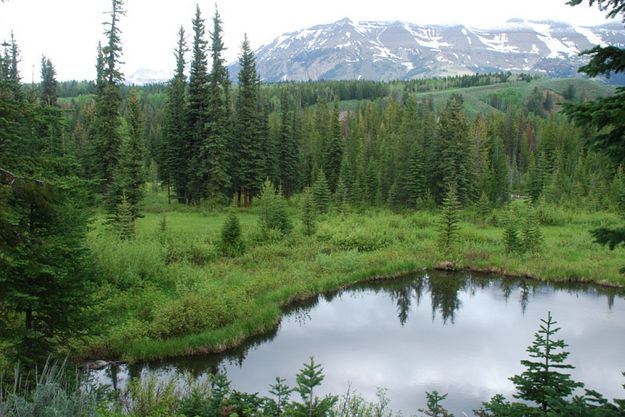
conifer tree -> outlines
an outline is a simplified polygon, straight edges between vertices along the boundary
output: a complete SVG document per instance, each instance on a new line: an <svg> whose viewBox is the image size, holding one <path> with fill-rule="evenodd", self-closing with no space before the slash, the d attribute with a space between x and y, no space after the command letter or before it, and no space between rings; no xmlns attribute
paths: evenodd
<svg viewBox="0 0 625 417"><path fill-rule="evenodd" d="M327 181L323 170L321 170L318 175L317 179L313 185L313 199L318 212L321 213L326 213L329 209L331 196Z"/></svg>
<svg viewBox="0 0 625 417"><path fill-rule="evenodd" d="M304 366L296 376L296 380L297 386L294 390L302 397L302 403L297 403L293 404L293 415L297 417L326 417L334 405L337 401L337 397L333 396L327 396L321 399L315 396L315 389L320 386L324 378L323 369L320 364L315 364L314 360L311 356L309 363L304 364Z"/></svg>
<svg viewBox="0 0 625 417"><path fill-rule="evenodd" d="M583 386L583 384L573 381L568 373L562 371L575 368L566 362L569 352L564 350L567 346L563 340L556 338L556 333L560 330L549 311L546 321L542 318L539 330L535 333L533 344L526 349L531 359L520 361L527 370L510 378L517 390L515 397L536 403L543 413L548 413L562 403L565 398L572 394L575 389Z"/></svg>
<svg viewBox="0 0 625 417"><path fill-rule="evenodd" d="M265 232L271 229L275 230L284 235L290 233L293 227L291 220L287 212L287 203L283 196L277 192L270 180L267 179L263 184L258 199L258 205L260 208L260 214L259 218L261 225L261 229Z"/></svg>
<svg viewBox="0 0 625 417"><path fill-rule="evenodd" d="M121 144L121 137L119 133L120 121L120 109L121 101L120 86L124 78L119 68L122 49L121 44L121 31L119 27L119 20L125 13L122 0L112 0L112 9L110 13L110 22L106 23L105 35L107 39L107 44L98 51L97 75L98 87L95 102L95 113L91 133L94 149L93 159L97 167L96 177L103 181L103 191L107 191L112 183L119 156L119 148Z"/></svg>
<svg viewBox="0 0 625 417"><path fill-rule="evenodd" d="M52 63L49 59L44 56L43 55L41 63L41 89L40 98L42 105L52 107L57 105L57 87L56 72Z"/></svg>
<svg viewBox="0 0 625 417"><path fill-rule="evenodd" d="M523 247L520 241L518 231L516 224L516 220L513 216L510 209L504 224L504 233L503 238L504 242L505 250L509 254L521 252Z"/></svg>
<svg viewBox="0 0 625 417"><path fill-rule="evenodd" d="M216 7L213 19L213 29L210 33L211 44L210 49L212 64L211 71L209 75L208 104L206 122L206 132L207 138L202 150L205 154L203 158L207 166L207 184L208 194L212 196L224 196L230 189L230 176L228 172L228 166L230 159L230 132L228 128L229 118L230 82L227 68L222 54L225 49L222 37L222 20Z"/></svg>
<svg viewBox="0 0 625 417"><path fill-rule="evenodd" d="M114 177L114 181L110 189L108 206L113 214L120 203L122 195L125 195L133 220L140 216L140 204L143 198L145 190L145 148L143 136L143 119L138 98L133 91L128 100L127 134L122 143L119 161Z"/></svg>
<svg viewBox="0 0 625 417"><path fill-rule="evenodd" d="M133 213L133 209L124 192L121 197L115 211L114 226L120 239L125 240L133 239L135 235L135 217Z"/></svg>
<svg viewBox="0 0 625 417"><path fill-rule="evenodd" d="M503 141L498 137L494 137L491 141L491 145L489 151L489 166L490 170L489 175L489 180L490 200L498 206L506 203L510 199L509 182L509 175L505 152L503 145Z"/></svg>
<svg viewBox="0 0 625 417"><path fill-rule="evenodd" d="M323 166L323 170L326 176L329 188L331 193L335 193L338 185L338 181L341 169L341 164L343 157L343 141L341 133L339 114L339 105L338 96L335 96L334 101L334 108L331 116L329 136L326 139L324 145Z"/></svg>
<svg viewBox="0 0 625 417"><path fill-rule="evenodd" d="M315 234L316 230L316 207L310 190L306 189L304 193L303 205L302 210L302 220L303 234L306 236L310 236Z"/></svg>
<svg viewBox="0 0 625 417"><path fill-rule="evenodd" d="M269 394L276 396L275 406L276 404L275 414L273 414L277 417L282 416L286 409L288 405L290 396L293 390L286 385L286 380L280 377L276 377L275 384L270 385L270 389Z"/></svg>
<svg viewBox="0 0 625 417"><path fill-rule="evenodd" d="M453 185L456 190L459 202L463 204L471 201L473 192L474 184L470 146L468 134L468 128L465 117L462 97L454 94L450 97L440 118L439 139L439 151L438 172L440 173L439 192L449 185Z"/></svg>
<svg viewBox="0 0 625 417"><path fill-rule="evenodd" d="M241 227L237 215L232 211L227 218L222 229L221 238L219 242L219 249L223 256L230 257L236 257L242 255L245 250L245 245L242 238Z"/></svg>
<svg viewBox="0 0 625 417"><path fill-rule="evenodd" d="M258 191L261 185L264 166L263 143L258 136L259 124L257 108L258 100L257 76L255 58L246 34L245 35L239 60L239 64L241 69L238 76L239 80L239 90L237 120L238 144L238 155L239 176L238 181L245 208L249 206L253 197Z"/></svg>
<svg viewBox="0 0 625 417"><path fill-rule="evenodd" d="M458 212L460 207L455 187L453 184L448 187L447 193L443 201L440 223L439 242L439 246L443 251L448 252L452 249L457 239L457 235L460 221Z"/></svg>
<svg viewBox="0 0 625 417"><path fill-rule="evenodd" d="M176 63L175 73L167 88L167 101L165 107L165 114L163 132L163 142L159 167L161 180L167 184L168 190L168 199L170 188L173 184L178 201L182 203L187 201L188 174L189 170L185 139L187 134L186 127L186 77L184 73L186 63L184 54L189 51L186 44L184 27L181 27L178 32L178 39L177 46L174 52Z"/></svg>
<svg viewBox="0 0 625 417"><path fill-rule="evenodd" d="M207 161L205 159L206 154L202 151L207 135L206 128L209 103L209 84L207 68L207 42L205 38L205 22L202 17L199 5L197 5L194 19L192 20L193 32L192 60L190 69L188 95L186 140L185 149L185 157L188 162L187 169L188 182L187 187L187 203L197 202L205 196L206 174Z"/></svg>
<svg viewBox="0 0 625 417"><path fill-rule="evenodd" d="M531 205L528 209L523 225L522 236L522 240L521 244L524 252L535 254L539 253L543 242L543 238L537 213L537 210Z"/></svg>
<svg viewBox="0 0 625 417"><path fill-rule="evenodd" d="M297 182L297 170L299 162L298 154L299 148L299 144L296 137L296 128L294 125L296 121L296 111L291 110L287 93L282 94L281 109L281 121L279 149L279 162L280 182L283 192L288 199L295 191Z"/></svg>
<svg viewBox="0 0 625 417"><path fill-rule="evenodd" d="M485 224L488 217L491 213L492 209L490 200L483 190L477 204L477 209L479 218L483 225Z"/></svg>

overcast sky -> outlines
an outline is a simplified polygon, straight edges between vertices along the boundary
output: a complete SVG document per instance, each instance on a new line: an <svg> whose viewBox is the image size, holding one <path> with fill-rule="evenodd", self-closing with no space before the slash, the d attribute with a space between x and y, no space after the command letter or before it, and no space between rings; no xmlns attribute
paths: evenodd
<svg viewBox="0 0 625 417"><path fill-rule="evenodd" d="M605 23L604 14L595 7L591 8L586 3L576 7L566 6L566 0L382 0L375 1L356 0L222 0L217 3L224 22L224 36L227 49L226 56L229 62L236 59L243 35L246 31L255 49L282 34L322 23L329 23L348 16L353 20L397 20L425 24L461 23L469 26L486 27L500 24L511 18L563 21L579 25L592 25ZM104 14L110 7L110 0L5 0L0 6L0 40L7 39L13 29L22 53L21 72L24 82L30 82L35 64L35 82L38 77L41 54L48 56L56 67L59 80L78 79L93 79L97 43L102 37L102 22L108 18ZM182 25L190 32L195 6L198 2L205 17L210 19L214 10L215 0L125 0L127 13L121 22L123 47L124 72L127 76L143 68L171 73L174 66L173 50L175 46L177 29Z"/></svg>

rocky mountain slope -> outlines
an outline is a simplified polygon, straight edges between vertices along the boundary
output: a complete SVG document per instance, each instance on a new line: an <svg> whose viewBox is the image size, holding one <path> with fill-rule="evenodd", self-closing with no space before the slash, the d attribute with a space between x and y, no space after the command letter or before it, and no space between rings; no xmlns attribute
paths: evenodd
<svg viewBox="0 0 625 417"><path fill-rule="evenodd" d="M572 76L585 59L578 53L597 45L613 44L625 47L625 31L621 23L611 23L594 27L581 27L558 22L542 22L511 20L498 27L482 29L459 25L419 25L402 22L353 22L347 18L333 23L321 25L283 35L256 51L258 70L262 79L267 82L343 79L389 80L503 71L534 72L556 77ZM230 68L233 78L238 70L236 62Z"/></svg>

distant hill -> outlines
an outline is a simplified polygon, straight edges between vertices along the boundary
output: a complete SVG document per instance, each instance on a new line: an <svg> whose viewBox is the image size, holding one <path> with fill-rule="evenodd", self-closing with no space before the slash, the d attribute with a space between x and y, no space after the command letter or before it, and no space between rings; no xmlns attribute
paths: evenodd
<svg viewBox="0 0 625 417"><path fill-rule="evenodd" d="M579 52L597 45L614 45L625 46L625 30L620 22L593 27L581 27L559 22L511 20L498 27L481 29L460 25L419 25L402 22L353 22L349 18L332 23L284 34L256 51L258 71L264 82L353 79L394 80L504 71L540 73L550 77L575 77L578 67L584 63L586 58L578 56ZM230 66L231 76L236 76L239 67L235 63Z"/></svg>

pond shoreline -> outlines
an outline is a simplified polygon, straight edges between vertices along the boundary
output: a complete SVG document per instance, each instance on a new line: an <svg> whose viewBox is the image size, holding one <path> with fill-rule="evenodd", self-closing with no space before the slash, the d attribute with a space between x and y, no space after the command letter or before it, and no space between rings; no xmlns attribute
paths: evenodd
<svg viewBox="0 0 625 417"><path fill-rule="evenodd" d="M399 271L386 274L374 274L364 278L359 278L325 290L293 296L280 304L280 315L269 325L260 326L251 329L247 325L248 333L229 340L223 340L219 343L211 346L190 347L177 354L167 354L154 357L140 358L117 356L98 358L81 358L81 363L87 367L91 363L103 361L113 364L126 363L130 364L139 363L157 363L166 359L180 358L184 357L224 353L240 347L254 339L275 333L278 329L286 309L300 303L304 303L322 295L346 290L361 284L400 279L416 274L431 271L454 273L474 273L487 276L495 275L502 279L519 279L545 283L584 284L602 288L618 290L625 288L625 286L610 281L598 281L588 278L543 279L537 276L525 273L506 271L497 267L482 267L464 266L457 268L452 261L442 261L430 268L426 267Z"/></svg>

